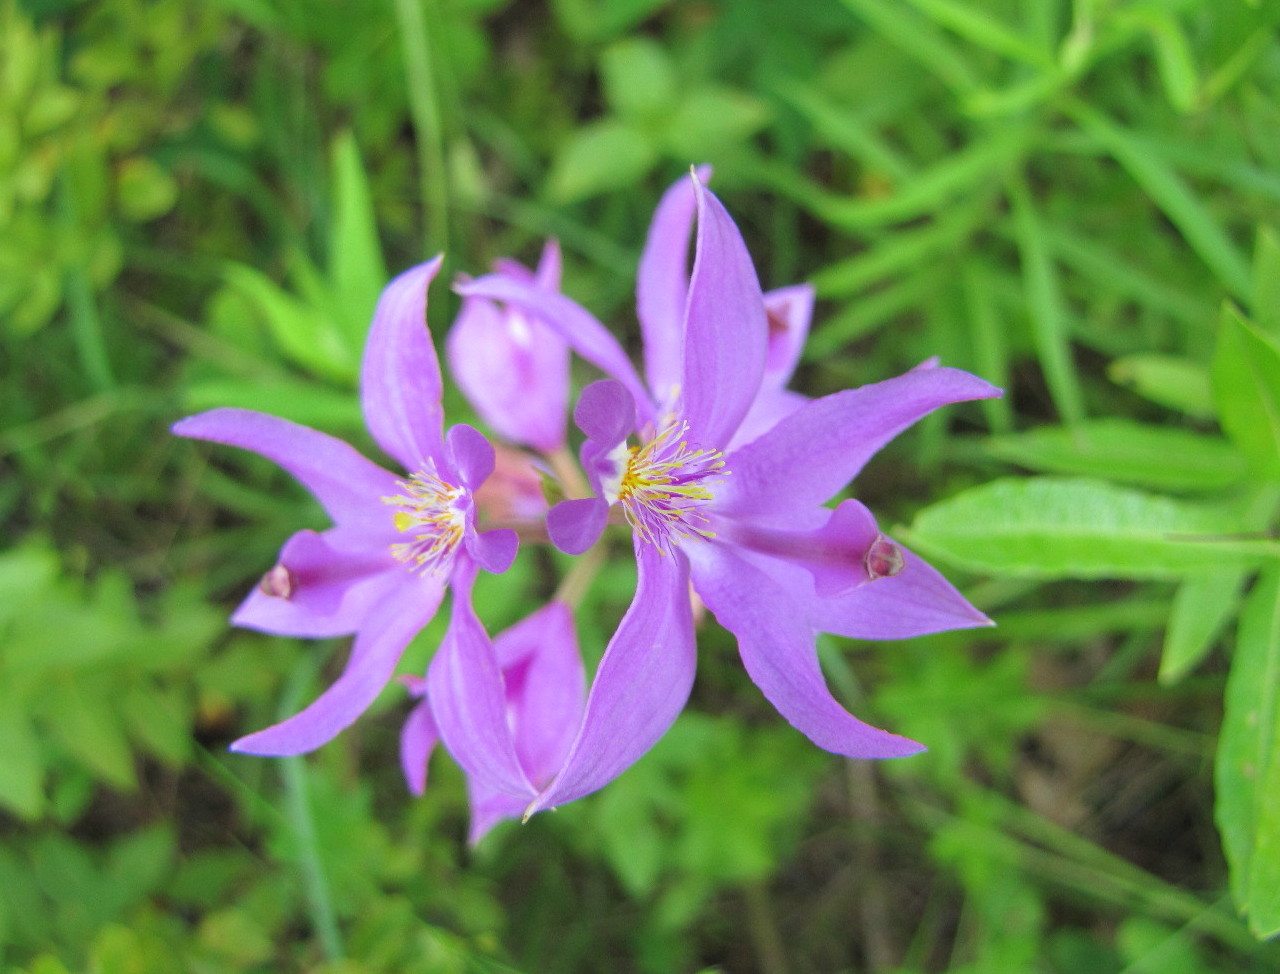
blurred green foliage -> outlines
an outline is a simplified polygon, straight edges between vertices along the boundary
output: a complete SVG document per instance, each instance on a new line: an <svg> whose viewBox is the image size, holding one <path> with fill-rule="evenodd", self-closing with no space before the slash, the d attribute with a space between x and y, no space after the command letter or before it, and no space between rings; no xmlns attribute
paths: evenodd
<svg viewBox="0 0 1280 974"><path fill-rule="evenodd" d="M1277 971L1280 922L1280 524L1280 3L1275 0L826 0L786 5L767 0L0 0L0 830L0 969L16 972L442 972ZM777 718L743 677L728 638L707 626L693 708L643 762L601 794L465 847L466 793L459 772L437 759L425 799L407 797L393 756L405 699L393 690L352 730L308 759L276 763L226 754L225 744L319 686L341 649L228 631L224 618L291 530L324 522L300 489L269 464L173 441L170 421L211 405L254 405L366 443L354 392L364 328L385 276L443 249L452 271L479 272L502 254L528 259L551 234L565 247L566 289L634 339L626 309L647 217L664 185L702 161L743 229L767 287L813 279L821 300L799 387L814 395L887 377L934 354L1007 387L1004 400L943 412L886 450L858 480L858 495L949 572L1000 627L885 645L822 641L831 686L859 715L930 744L928 755L883 765L847 764L815 750ZM625 573L603 579L578 614L585 652L595 659L630 590ZM551 557L483 587L496 630L531 607ZM442 335L455 305L437 289L430 323ZM406 656L419 669L440 634L430 627Z"/></svg>

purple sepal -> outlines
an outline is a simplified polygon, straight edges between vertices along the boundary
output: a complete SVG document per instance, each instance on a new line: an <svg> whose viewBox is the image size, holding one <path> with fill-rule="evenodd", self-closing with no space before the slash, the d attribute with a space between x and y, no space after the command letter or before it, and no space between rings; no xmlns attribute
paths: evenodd
<svg viewBox="0 0 1280 974"><path fill-rule="evenodd" d="M355 638L347 665L338 680L300 713L278 724L235 741L231 746L232 751L263 756L287 756L308 752L326 743L348 726L369 707L389 681L408 642L433 616L443 596L443 585L425 578L408 600L401 589L392 589L371 611Z"/></svg>
<svg viewBox="0 0 1280 974"><path fill-rule="evenodd" d="M694 587L720 623L737 637L740 654L748 674L782 716L821 748L854 758L884 758L905 756L924 750L917 742L873 727L852 716L832 697L819 667L814 630L783 587L728 546L710 544L689 546Z"/></svg>
<svg viewBox="0 0 1280 974"><path fill-rule="evenodd" d="M418 678L424 686L418 694L421 698L410 713L402 729L400 740L400 753L401 767L409 790L412 794L421 795L425 792L429 758L440 738L431 710L429 701L425 697L425 681Z"/></svg>
<svg viewBox="0 0 1280 974"><path fill-rule="evenodd" d="M378 445L410 472L420 469L429 458L439 455L442 432L441 378L438 360L426 323L427 289L441 267L443 256L438 256L401 274L384 289L376 309L363 356L360 387L366 425Z"/></svg>
<svg viewBox="0 0 1280 974"><path fill-rule="evenodd" d="M638 579L635 597L606 649L590 691L582 722L568 756L554 781L528 806L527 815L583 796L605 785L642 756L666 731L682 709L692 686L695 668L695 647L688 587L688 566L682 555L666 556L653 546L636 541Z"/></svg>

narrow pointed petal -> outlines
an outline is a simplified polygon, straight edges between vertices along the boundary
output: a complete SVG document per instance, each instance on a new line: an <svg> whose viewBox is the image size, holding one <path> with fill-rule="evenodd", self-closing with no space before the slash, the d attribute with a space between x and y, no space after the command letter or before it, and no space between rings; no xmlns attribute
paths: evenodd
<svg viewBox="0 0 1280 974"><path fill-rule="evenodd" d="M683 324L689 284L689 247L696 207L693 181L686 174L665 192L654 213L640 261L637 275L636 308L642 332L645 372L649 387L659 404L671 405L682 379Z"/></svg>
<svg viewBox="0 0 1280 974"><path fill-rule="evenodd" d="M810 401L807 396L784 389L773 389L763 385L747 414L724 452L728 453L734 451L758 438Z"/></svg>
<svg viewBox="0 0 1280 974"><path fill-rule="evenodd" d="M809 332L815 296L814 286L806 283L773 290L763 295L768 325L767 355L763 382L765 386L781 389L789 382L799 361L803 347Z"/></svg>
<svg viewBox="0 0 1280 974"><path fill-rule="evenodd" d="M393 590L372 610L355 639L347 665L337 681L300 713L278 724L240 739L230 745L233 751L264 756L284 756L302 754L323 745L356 720L372 703L390 680L407 644L435 613L443 594L443 586L430 579L421 579L406 590Z"/></svg>
<svg viewBox="0 0 1280 974"><path fill-rule="evenodd" d="M474 847L500 822L521 817L526 801L489 788L475 778L468 778L468 794L471 816L467 839L468 844Z"/></svg>
<svg viewBox="0 0 1280 974"><path fill-rule="evenodd" d="M476 533L469 533L464 542L467 552L482 569L494 574L501 574L508 570L513 562L518 549L518 535L514 530L505 528Z"/></svg>
<svg viewBox="0 0 1280 974"><path fill-rule="evenodd" d="M449 465L464 486L473 491L479 488L492 472L495 464L495 450L486 438L474 428L464 424L458 424L449 429L446 442L446 453Z"/></svg>
<svg viewBox="0 0 1280 974"><path fill-rule="evenodd" d="M954 402L999 397L1001 390L968 373L946 367L909 372L897 378L813 400L778 423L773 429L726 457L726 467L733 472L717 493L717 507L725 513L746 518L763 517L785 521L789 512L803 512L821 504L846 486L880 448L899 433L935 409Z"/></svg>
<svg viewBox="0 0 1280 974"><path fill-rule="evenodd" d="M544 289L558 292L561 286L562 268L562 255L558 241L553 238L546 241L537 267L535 281L536 285Z"/></svg>
<svg viewBox="0 0 1280 974"><path fill-rule="evenodd" d="M582 357L622 383L631 393L647 416L654 411L648 394L620 344L596 318L567 296L503 276L492 274L455 285L455 290L465 297L480 297L513 305L536 317L557 332L566 343Z"/></svg>
<svg viewBox="0 0 1280 974"><path fill-rule="evenodd" d="M701 442L708 444L727 444L746 414L760 387L765 363L767 328L763 299L756 273L739 231L717 198L695 180L698 214L696 254L689 291L684 328L684 358L681 393L685 417Z"/></svg>
<svg viewBox="0 0 1280 974"><path fill-rule="evenodd" d="M807 530L784 530L718 517L713 522L714 533L719 541L788 562L804 569L811 576L819 599L840 595L871 581L866 559L873 546L882 537L872 513L858 501L847 498L833 510L820 509L825 515L823 524Z"/></svg>
<svg viewBox="0 0 1280 974"><path fill-rule="evenodd" d="M516 747L522 766L535 785L540 787L548 783L564 761L575 736L582 716L586 688L584 667L579 650L571 610L564 602L552 601L494 638L495 652L504 676L509 711L514 727Z"/></svg>
<svg viewBox="0 0 1280 974"><path fill-rule="evenodd" d="M400 274L384 290L375 311L364 354L361 375L361 397L367 427L379 446L412 473L438 454L442 436L441 377L438 359L426 324L427 288L441 267L442 255Z"/></svg>
<svg viewBox="0 0 1280 974"><path fill-rule="evenodd" d="M814 629L770 577L724 544L689 545L695 589L720 623L737 637L740 654L748 674L782 716L817 745L835 753L857 758L883 758L904 756L924 750L917 742L870 726L849 714L830 693L820 668L816 649Z"/></svg>
<svg viewBox="0 0 1280 974"><path fill-rule="evenodd" d="M409 791L415 795L422 795L426 788L429 757L440 739L428 699L422 698L410 713L402 729L400 741L400 754L401 766Z"/></svg>
<svg viewBox="0 0 1280 974"><path fill-rule="evenodd" d="M452 376L482 418L501 436L511 442L529 446L551 453L565 443L570 383L568 346L547 324L520 310L503 308L485 299L467 298L446 340L447 356Z"/></svg>
<svg viewBox="0 0 1280 974"><path fill-rule="evenodd" d="M969 603L943 576L917 555L899 546L906 562L900 574L879 579L836 598L814 601L813 624L820 630L854 638L884 640L909 638L944 631L993 625L992 621Z"/></svg>
<svg viewBox="0 0 1280 974"><path fill-rule="evenodd" d="M322 533L306 530L294 534L282 548L277 563L251 592L232 616L232 624L273 634L309 638L321 638L353 634L390 591L407 585L405 568L390 555L390 539L384 544L370 545L370 540L361 532L338 528Z"/></svg>
<svg viewBox="0 0 1280 974"><path fill-rule="evenodd" d="M684 706L693 683L696 662L688 583L688 566L681 555L665 556L652 546L637 542L638 580L636 595L606 650L590 690L583 721L568 756L555 781L526 809L528 814L584 796L611 781L642 756L664 734Z"/></svg>
<svg viewBox="0 0 1280 974"><path fill-rule="evenodd" d="M607 523L609 504L601 498L571 499L558 503L548 512L546 521L549 538L556 547L567 554L576 555L584 553L598 541Z"/></svg>
<svg viewBox="0 0 1280 974"><path fill-rule="evenodd" d="M459 568L454 575L452 614L448 631L428 670L428 696L436 723L446 747L461 767L487 789L513 796L532 796L536 791L519 764L508 719L503 678L492 643L476 616L470 597L475 568Z"/></svg>
<svg viewBox="0 0 1280 974"><path fill-rule="evenodd" d="M180 420L171 429L176 435L238 447L268 458L286 470L315 496L335 523L348 526L362 526L372 531L380 531L390 523L380 497L395 493L394 477L341 440L281 418L245 409L219 408Z"/></svg>

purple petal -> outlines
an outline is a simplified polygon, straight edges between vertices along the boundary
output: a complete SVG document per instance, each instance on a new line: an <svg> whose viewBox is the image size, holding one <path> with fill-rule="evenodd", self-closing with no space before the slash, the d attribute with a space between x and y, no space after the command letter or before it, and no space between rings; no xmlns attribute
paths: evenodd
<svg viewBox="0 0 1280 974"><path fill-rule="evenodd" d="M751 442L767 432L810 400L806 396L783 389L774 389L763 385L747 415L740 425L725 452L729 453Z"/></svg>
<svg viewBox="0 0 1280 974"><path fill-rule="evenodd" d="M637 315L641 326L646 377L657 403L670 406L681 383L684 317L689 284L689 245L696 207L693 181L684 175L666 191L655 210L639 265L637 280ZM698 176L704 184L711 174L703 167Z"/></svg>
<svg viewBox="0 0 1280 974"><path fill-rule="evenodd" d="M296 533L284 544L275 567L256 585L231 618L234 625L275 634L307 638L322 638L351 634L361 627L371 610L393 589L407 587L406 569L390 555L391 539L371 545L365 533L337 527L321 534L307 530Z"/></svg>
<svg viewBox="0 0 1280 974"><path fill-rule="evenodd" d="M409 792L421 796L425 791L429 758L439 740L439 733L432 714L429 701L424 698L419 701L409 715L402 729L400 741L400 757L402 769Z"/></svg>
<svg viewBox="0 0 1280 974"><path fill-rule="evenodd" d="M575 422L588 438L610 447L622 441L636 428L636 413L634 399L622 384L612 380L600 380L587 386L582 392L575 408Z"/></svg>
<svg viewBox="0 0 1280 974"><path fill-rule="evenodd" d="M427 288L441 267L442 255L401 274L385 287L376 309L366 345L361 371L361 395L366 425L379 446L411 472L421 469L427 460L438 456L442 436L441 379L439 364L426 321Z"/></svg>
<svg viewBox="0 0 1280 974"><path fill-rule="evenodd" d="M564 761L577 731L582 715L585 693L585 672L579 651L571 610L563 602L553 601L494 638L494 647L504 678L509 714L513 725L517 753L524 769L536 787L545 786Z"/></svg>
<svg viewBox="0 0 1280 974"><path fill-rule="evenodd" d="M771 578L725 545L712 544L688 546L695 588L720 623L737 637L741 657L749 675L782 716L820 747L838 754L859 758L885 758L910 755L924 749L918 743L865 724L848 713L831 695L820 669L812 627Z"/></svg>
<svg viewBox="0 0 1280 974"><path fill-rule="evenodd" d="M845 500L833 511L822 509L826 516L821 526L808 530L783 530L717 517L712 524L719 541L789 562L803 568L812 576L819 599L844 593L871 580L867 565L868 554L876 542L882 538L874 517L866 507L856 500Z"/></svg>
<svg viewBox="0 0 1280 974"><path fill-rule="evenodd" d="M943 576L917 555L899 546L905 558L905 566L899 574L882 578L837 598L814 601L813 624L820 630L854 638L881 640L909 638L943 631L992 625L992 621L971 605Z"/></svg>
<svg viewBox="0 0 1280 974"><path fill-rule="evenodd" d="M780 389L788 383L799 361L804 343L807 338L811 321L815 295L814 287L807 283L773 290L763 295L768 325L767 355L763 381L764 385Z"/></svg>
<svg viewBox="0 0 1280 974"><path fill-rule="evenodd" d="M636 595L604 654L589 695L581 726L564 765L554 782L527 808L529 813L573 800L602 787L641 757L669 727L683 707L692 686L696 662L688 584L688 566L681 555L664 556L654 546L635 543L639 573Z"/></svg>
<svg viewBox="0 0 1280 974"><path fill-rule="evenodd" d="M234 446L254 452L271 460L287 471L313 494L336 524L380 531L390 523L381 497L396 493L395 478L341 440L275 416L243 409L221 408L180 420L171 427L176 435Z"/></svg>
<svg viewBox="0 0 1280 974"><path fill-rule="evenodd" d="M494 574L501 574L508 570L513 562L518 549L518 535L514 530L502 528L478 533L471 532L466 535L464 543L468 554L485 570Z"/></svg>
<svg viewBox="0 0 1280 974"><path fill-rule="evenodd" d="M558 241L554 239L547 239L537 268L535 282L538 287L555 292L559 291L561 286L562 266L562 256Z"/></svg>
<svg viewBox="0 0 1280 974"><path fill-rule="evenodd" d="M550 539L557 548L570 555L582 554L598 541L607 523L609 508L608 503L599 497L564 501L553 506L547 515L546 524Z"/></svg>
<svg viewBox="0 0 1280 974"><path fill-rule="evenodd" d="M492 643L475 614L470 595L475 568L460 568L454 575L452 616L446 635L428 670L428 696L443 742L460 766L486 788L508 795L530 797L536 792L520 765L508 720L503 678Z"/></svg>
<svg viewBox="0 0 1280 974"><path fill-rule="evenodd" d="M625 385L646 415L653 413L649 396L622 347L597 319L575 302L561 294L515 280L506 276L492 274L455 285L455 290L465 297L481 297L514 305L544 322L561 336L566 343L582 357Z"/></svg>
<svg viewBox="0 0 1280 974"><path fill-rule="evenodd" d="M452 473L458 477L462 485L473 491L479 488L493 471L495 463L495 450L486 438L474 428L464 424L458 424L449 429L446 442L447 461Z"/></svg>
<svg viewBox="0 0 1280 974"><path fill-rule="evenodd" d="M790 512L803 512L821 504L846 486L874 453L900 432L940 406L959 401L998 397L1002 391L969 373L946 367L911 372L887 381L837 393L809 402L757 439L726 457L726 468L733 473L717 489L716 507L727 514L749 518L766 518L777 524L786 523Z"/></svg>
<svg viewBox="0 0 1280 974"><path fill-rule="evenodd" d="M701 443L712 445L727 444L745 416L760 387L765 361L767 327L762 294L754 268L739 231L717 198L694 179L698 208L697 246L683 330L685 351L681 392L685 418Z"/></svg>
<svg viewBox="0 0 1280 974"><path fill-rule="evenodd" d="M474 846L495 826L505 820L521 817L528 799L516 798L488 788L481 782L474 778L468 778L468 793L471 812L471 818L467 840L469 845Z"/></svg>
<svg viewBox="0 0 1280 974"><path fill-rule="evenodd" d="M505 439L551 453L564 444L570 385L568 348L561 337L542 321L516 309L504 309L483 298L467 298L447 339L447 356L454 379L482 418Z"/></svg>
<svg viewBox="0 0 1280 974"><path fill-rule="evenodd" d="M373 702L391 678L404 649L413 637L434 615L443 595L443 586L429 577L413 576L417 583L391 590L372 611L356 636L347 665L338 680L310 705L298 714L278 724L240 739L231 745L232 751L265 756L286 756L308 752L327 742L357 719Z"/></svg>

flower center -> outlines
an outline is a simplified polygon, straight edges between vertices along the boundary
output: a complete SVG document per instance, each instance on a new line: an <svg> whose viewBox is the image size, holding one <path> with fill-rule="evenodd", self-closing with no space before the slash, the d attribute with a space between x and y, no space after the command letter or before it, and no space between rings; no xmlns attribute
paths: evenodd
<svg viewBox="0 0 1280 974"><path fill-rule="evenodd" d="M396 481L404 493L381 499L394 508L393 522L397 530L410 536L410 540L392 545L391 550L394 557L409 566L410 570L433 574L447 568L451 563L454 552L464 536L471 504L469 492L465 488L452 485L440 479L433 468L417 471L408 482Z"/></svg>
<svg viewBox="0 0 1280 974"><path fill-rule="evenodd" d="M710 539L716 535L708 529L709 519L700 508L713 497L710 486L717 478L727 475L720 450L691 448L685 438L689 423L671 417L652 439L642 446L630 448L617 491L617 498L628 521L643 541L656 545L665 552L670 552L680 538Z"/></svg>

